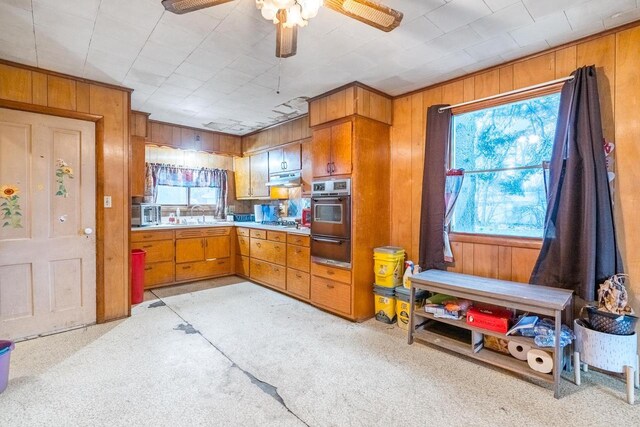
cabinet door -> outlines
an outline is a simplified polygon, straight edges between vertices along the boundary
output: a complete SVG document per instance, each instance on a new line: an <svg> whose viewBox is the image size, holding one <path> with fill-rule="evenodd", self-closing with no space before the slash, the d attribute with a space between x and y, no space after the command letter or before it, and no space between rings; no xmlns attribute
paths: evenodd
<svg viewBox="0 0 640 427"><path fill-rule="evenodd" d="M243 198L248 198L251 196L250 191L250 157L238 157L234 159L235 179L236 189L236 198L240 199Z"/></svg>
<svg viewBox="0 0 640 427"><path fill-rule="evenodd" d="M297 170L301 169L301 144L294 144L283 148L283 158L285 170L290 171Z"/></svg>
<svg viewBox="0 0 640 427"><path fill-rule="evenodd" d="M311 139L307 139L301 144L302 158L301 172L302 190L302 194L307 194L311 192L311 186L313 178L312 148L312 144Z"/></svg>
<svg viewBox="0 0 640 427"><path fill-rule="evenodd" d="M186 239L176 239L176 263L180 263L198 261L204 260L204 242L203 238L190 238Z"/></svg>
<svg viewBox="0 0 640 427"><path fill-rule="evenodd" d="M334 175L351 174L352 170L352 160L351 156L352 140L352 122L346 122L331 127L331 173Z"/></svg>
<svg viewBox="0 0 640 427"><path fill-rule="evenodd" d="M205 259L208 260L223 258L226 258L230 256L230 236L214 236L205 238Z"/></svg>
<svg viewBox="0 0 640 427"><path fill-rule="evenodd" d="M130 164L131 178L131 196L144 196L145 170L145 141L143 137L135 136L131 136L131 160Z"/></svg>
<svg viewBox="0 0 640 427"><path fill-rule="evenodd" d="M269 165L268 170L269 174L280 172L284 170L284 166L283 149L275 149L268 152L268 157Z"/></svg>
<svg viewBox="0 0 640 427"><path fill-rule="evenodd" d="M173 146L173 130L172 126L161 123L151 122L151 130L150 141L156 144L160 145Z"/></svg>
<svg viewBox="0 0 640 427"><path fill-rule="evenodd" d="M266 185L268 181L268 152L257 154L250 157L250 167L251 197L269 197L270 194L269 189Z"/></svg>
<svg viewBox="0 0 640 427"><path fill-rule="evenodd" d="M313 177L323 177L329 175L331 148L331 127L327 127L319 130L314 130L313 134L312 151L312 165Z"/></svg>

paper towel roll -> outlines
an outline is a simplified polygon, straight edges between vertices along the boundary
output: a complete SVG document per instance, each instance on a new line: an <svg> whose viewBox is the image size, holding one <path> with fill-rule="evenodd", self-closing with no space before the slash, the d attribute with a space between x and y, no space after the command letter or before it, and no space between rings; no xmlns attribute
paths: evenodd
<svg viewBox="0 0 640 427"><path fill-rule="evenodd" d="M513 341L508 341L508 350L511 355L517 359L522 360L527 360L527 354L532 348L528 345L524 344Z"/></svg>
<svg viewBox="0 0 640 427"><path fill-rule="evenodd" d="M527 360L530 367L534 370L538 372L544 373L548 373L552 372L553 368L553 360L552 356L548 353L542 350L538 349L531 349L527 354Z"/></svg>

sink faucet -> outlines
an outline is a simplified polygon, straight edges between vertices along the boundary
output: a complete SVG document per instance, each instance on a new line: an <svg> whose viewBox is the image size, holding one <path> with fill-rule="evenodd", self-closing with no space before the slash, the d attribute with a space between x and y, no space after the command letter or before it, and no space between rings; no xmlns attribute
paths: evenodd
<svg viewBox="0 0 640 427"><path fill-rule="evenodd" d="M193 217L193 210L197 208L200 212L202 215L202 219L197 219L198 223L204 223L205 221L205 213L203 208L199 205L193 205L190 209L190 215L192 219Z"/></svg>

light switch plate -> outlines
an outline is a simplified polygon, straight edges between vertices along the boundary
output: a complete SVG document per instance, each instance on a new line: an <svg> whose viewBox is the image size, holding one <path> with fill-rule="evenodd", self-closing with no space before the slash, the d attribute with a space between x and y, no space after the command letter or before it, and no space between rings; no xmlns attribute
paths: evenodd
<svg viewBox="0 0 640 427"><path fill-rule="evenodd" d="M104 207L107 208L111 208L112 206L112 200L111 196L104 196Z"/></svg>

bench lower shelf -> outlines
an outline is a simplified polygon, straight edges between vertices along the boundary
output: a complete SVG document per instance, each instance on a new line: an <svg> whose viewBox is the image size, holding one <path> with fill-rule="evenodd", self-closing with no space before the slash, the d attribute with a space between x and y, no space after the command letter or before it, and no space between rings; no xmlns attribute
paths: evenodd
<svg viewBox="0 0 640 427"><path fill-rule="evenodd" d="M544 381L549 383L553 383L554 379L552 374L545 374L533 370L528 366L527 362L516 359L509 355L502 354L494 351L482 348L477 351L474 350L471 340L465 342L439 332L434 332L421 327L415 331L413 335L414 339L446 349L463 355L510 371L524 376Z"/></svg>

